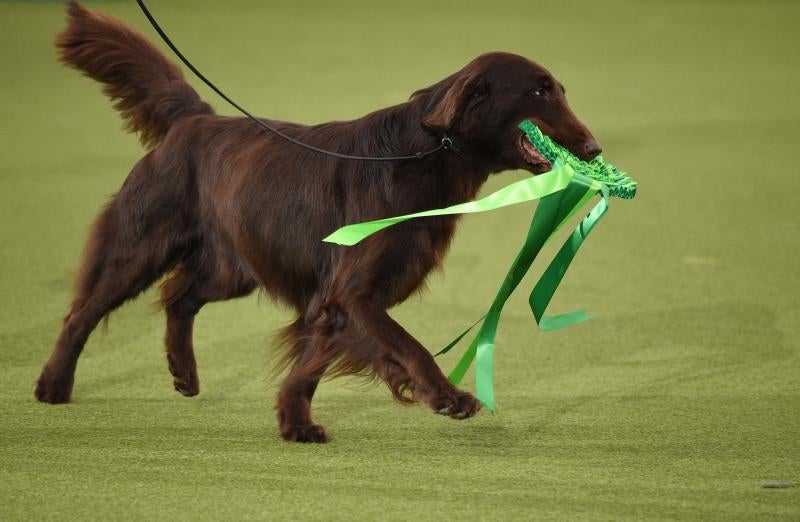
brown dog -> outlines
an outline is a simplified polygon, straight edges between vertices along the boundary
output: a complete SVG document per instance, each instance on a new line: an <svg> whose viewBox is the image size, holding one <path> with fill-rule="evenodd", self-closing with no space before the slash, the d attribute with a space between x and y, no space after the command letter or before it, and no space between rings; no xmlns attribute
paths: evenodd
<svg viewBox="0 0 800 522"><path fill-rule="evenodd" d="M34 395L41 401L60 404L70 400L77 360L90 333L103 317L168 273L161 292L167 318L166 353L176 390L189 397L198 393L199 385L192 343L193 317L205 303L244 296L258 287L297 309L298 317L282 334L288 349L285 361L291 368L278 396L277 412L281 435L291 441L326 442L325 430L311 421L310 402L322 374L373 373L385 380L395 398L405 402L420 400L437 412L460 420L474 415L481 406L472 395L452 387L428 352L384 311L419 289L429 272L441 263L458 220L452 216L419 219L394 226L348 249L320 241L342 225L470 201L491 173L522 168L535 174L550 170L547 161L523 139L516 125L527 117L580 158L589 159L601 152L597 142L567 106L563 88L545 68L507 52L482 54L461 70L430 87L414 93L410 101L354 120L311 126L282 122L270 122L292 137L324 149L362 156L395 156L435 148L446 131L461 152L442 151L420 160L377 162L338 160L285 142L246 119L217 116L184 79L181 71L139 34L118 21L69 2L69 26L57 39L61 60L103 84L103 91L150 150L133 168L118 194L99 215L87 242L73 300L54 351L42 370Z"/></svg>

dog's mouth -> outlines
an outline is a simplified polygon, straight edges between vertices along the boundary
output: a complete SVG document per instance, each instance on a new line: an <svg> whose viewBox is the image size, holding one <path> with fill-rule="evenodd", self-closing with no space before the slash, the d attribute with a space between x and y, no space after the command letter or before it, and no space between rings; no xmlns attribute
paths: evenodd
<svg viewBox="0 0 800 522"><path fill-rule="evenodd" d="M519 133L517 140L517 147L529 170L535 174L539 174L550 171L552 169L552 165L547 159L527 138L524 133Z"/></svg>

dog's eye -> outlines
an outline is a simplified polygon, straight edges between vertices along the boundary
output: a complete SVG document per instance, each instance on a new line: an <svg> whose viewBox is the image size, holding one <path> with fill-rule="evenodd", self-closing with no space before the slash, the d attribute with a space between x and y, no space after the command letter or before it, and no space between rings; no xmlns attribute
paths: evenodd
<svg viewBox="0 0 800 522"><path fill-rule="evenodd" d="M537 88L539 89L532 90L531 93L532 94L536 96L543 96L546 94L546 90L543 88Z"/></svg>

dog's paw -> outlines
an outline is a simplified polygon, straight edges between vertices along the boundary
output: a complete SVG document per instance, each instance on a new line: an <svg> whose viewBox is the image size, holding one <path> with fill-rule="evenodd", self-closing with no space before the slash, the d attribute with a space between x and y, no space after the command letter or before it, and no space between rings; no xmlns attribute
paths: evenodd
<svg viewBox="0 0 800 522"><path fill-rule="evenodd" d="M199 392L199 385L196 380L187 379L187 380L175 378L173 381L174 389L184 396L189 397L196 396Z"/></svg>
<svg viewBox="0 0 800 522"><path fill-rule="evenodd" d="M193 366L188 368L177 364L173 360L170 353L167 357L169 370L173 378L173 385L175 390L187 397L196 396L199 392L199 380L196 369Z"/></svg>
<svg viewBox="0 0 800 522"><path fill-rule="evenodd" d="M455 390L452 393L438 398L434 406L434 410L437 414L446 415L455 419L465 419L473 416L481 409L482 405L471 393Z"/></svg>
<svg viewBox="0 0 800 522"><path fill-rule="evenodd" d="M52 404L57 404L66 403L70 401L73 384L72 379L61 379L53 378L45 368L39 378L34 393L35 397L40 401Z"/></svg>
<svg viewBox="0 0 800 522"><path fill-rule="evenodd" d="M290 426L281 429L281 434L285 441L307 443L325 443L329 441L329 438L324 429L321 425L311 424L306 425L300 425Z"/></svg>

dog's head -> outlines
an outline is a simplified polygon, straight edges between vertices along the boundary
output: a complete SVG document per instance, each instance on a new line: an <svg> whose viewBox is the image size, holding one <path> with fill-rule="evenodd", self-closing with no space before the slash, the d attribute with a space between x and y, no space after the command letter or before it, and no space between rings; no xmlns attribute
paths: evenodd
<svg viewBox="0 0 800 522"><path fill-rule="evenodd" d="M564 87L543 67L522 57L508 53L488 53L478 57L457 73L429 88L414 94L425 94L429 101L421 124L432 132L449 135L457 146L472 158L485 162L490 170L525 169L536 174L550 170L551 164L525 138L517 126L523 119L530 119L546 134L581 159L589 160L599 155L602 149L585 125L577 118L567 104Z"/></svg>

